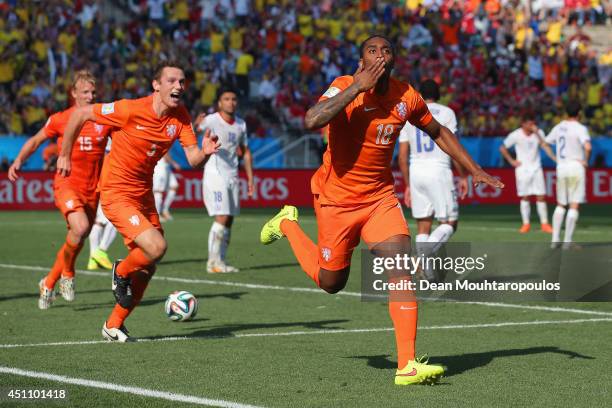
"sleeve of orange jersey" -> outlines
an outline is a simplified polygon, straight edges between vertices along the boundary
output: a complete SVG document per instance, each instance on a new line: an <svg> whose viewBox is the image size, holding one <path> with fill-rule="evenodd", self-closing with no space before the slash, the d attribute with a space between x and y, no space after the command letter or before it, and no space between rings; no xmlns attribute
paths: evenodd
<svg viewBox="0 0 612 408"><path fill-rule="evenodd" d="M337 95L338 94L343 91L351 85L354 79L350 76L342 76L336 78L330 85L324 94L319 98L319 102L323 101Z"/></svg>
<svg viewBox="0 0 612 408"><path fill-rule="evenodd" d="M46 137L50 139L55 137L60 136L59 125L60 118L58 113L57 113L50 116L44 127L44 129Z"/></svg>
<svg viewBox="0 0 612 408"><path fill-rule="evenodd" d="M181 124L181 130L178 137L180 142L183 147L188 147L193 145L197 145L197 139L191 122L191 118L189 114L185 109L179 117Z"/></svg>
<svg viewBox="0 0 612 408"><path fill-rule="evenodd" d="M407 101L409 115L408 120L411 124L422 129L430 123L433 118L425 102L420 94L412 90Z"/></svg>
<svg viewBox="0 0 612 408"><path fill-rule="evenodd" d="M95 122L102 125L119 128L124 126L128 122L130 115L129 101L125 99L109 103L98 103L93 105L93 110L95 117Z"/></svg>

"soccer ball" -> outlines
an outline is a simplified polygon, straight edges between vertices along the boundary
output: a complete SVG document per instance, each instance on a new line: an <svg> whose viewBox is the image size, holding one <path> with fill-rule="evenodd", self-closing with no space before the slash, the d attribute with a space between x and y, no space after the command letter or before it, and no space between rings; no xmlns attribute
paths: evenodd
<svg viewBox="0 0 612 408"><path fill-rule="evenodd" d="M165 313L170 320L177 321L184 321L189 320L196 316L198 308L198 302L195 296L191 293L187 291L175 291L169 295L165 303Z"/></svg>

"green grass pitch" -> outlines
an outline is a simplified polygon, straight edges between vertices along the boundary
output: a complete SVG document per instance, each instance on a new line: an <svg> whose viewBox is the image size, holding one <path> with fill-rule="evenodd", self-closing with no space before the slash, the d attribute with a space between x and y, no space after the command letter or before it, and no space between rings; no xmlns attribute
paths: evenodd
<svg viewBox="0 0 612 408"><path fill-rule="evenodd" d="M99 407L120 406L173 406L186 404L171 400L179 394L192 397L194 403L243 404L277 407L607 406L612 398L610 372L612 361L612 303L533 303L510 307L434 302L420 303L417 354L429 353L430 361L447 366L447 374L438 386L394 387L395 345L386 303L362 302L354 294L360 290L359 251L355 251L353 272L343 296L308 290L316 288L299 267L286 240L266 247L259 244L259 228L273 212L246 210L235 222L228 260L242 270L239 274L210 275L204 270L210 218L201 211L176 211L175 220L164 225L170 247L142 302L126 323L134 337L153 341L119 344L104 343L99 332L113 304L109 272L77 273L77 298L70 304L59 298L49 311L37 309L37 283L49 267L66 229L58 212L0 212L2 243L0 247L0 371L0 389L66 389L70 399L49 406ZM550 237L538 231L525 235L516 233L520 219L517 207L463 207L459 230L453 241L546 241ZM612 218L607 207L590 205L582 208L575 237L577 241L612 241ZM163 313L164 298L174 290L191 290L201 302L198 317L182 324L169 321ZM6 373L7 368L79 379L80 384L70 384L62 377L57 381ZM304 210L300 220L310 237L316 237L316 224L312 211ZM109 251L114 258L126 255L120 238ZM0 400L0 406L47 406L6 400ZM76 265L81 271L86 265L86 246ZM136 395L143 390L166 394L150 396ZM107 385L106 390L90 384L93 380ZM130 386L130 392L121 392L120 386Z"/></svg>

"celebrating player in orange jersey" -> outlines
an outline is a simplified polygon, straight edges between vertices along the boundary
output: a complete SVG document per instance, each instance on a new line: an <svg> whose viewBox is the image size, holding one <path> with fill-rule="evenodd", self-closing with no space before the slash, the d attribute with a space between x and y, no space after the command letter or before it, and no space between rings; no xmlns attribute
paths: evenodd
<svg viewBox="0 0 612 408"><path fill-rule="evenodd" d="M452 133L433 118L420 94L409 85L390 76L394 63L394 50L387 38L375 35L362 42L358 71L352 76L337 77L315 106L308 110L305 120L307 129L316 129L329 125L329 144L321 166L313 177L311 183L318 226L318 245L314 244L297 223L297 208L286 205L279 214L265 224L261 232L261 240L266 245L286 235L303 270L321 288L331 294L343 289L349 276L351 256L361 237L376 257L410 253L410 236L400 205L394 193L394 181L391 169L392 156L397 138L405 123L409 122L430 135L441 148L472 174L475 183L485 183L500 188L504 185L486 173L474 162ZM398 368L394 382L399 385L434 382L445 372L441 366L429 365L423 360L415 359L415 343L417 323L417 305L414 295L392 290L389 294L389 311L395 330L398 354ZM395 271L389 281L409 279L408 272Z"/></svg>
<svg viewBox="0 0 612 408"><path fill-rule="evenodd" d="M103 326L102 335L110 341L126 342L130 338L123 323L134 308L138 305L159 261L165 253L167 245L155 206L152 184L154 168L159 159L165 155L176 138L180 140L190 165L196 167L203 165L220 146L208 131L204 136L202 148L198 148L189 113L181 103L181 97L184 91L185 77L183 70L176 62L166 61L157 68L152 81L153 93L146 97L133 100L124 99L111 103L93 105L75 110L68 123L57 165L57 172L65 177L71 173L71 152L77 132L86 121L91 120L114 127L113 146L104 164L100 182L101 202L104 213L122 235L129 252L125 260L114 263L112 288L117 302L111 314Z"/></svg>
<svg viewBox="0 0 612 408"><path fill-rule="evenodd" d="M91 228L96 212L99 196L96 190L104 156L105 148L111 129L107 126L90 121L85 123L78 135L78 148L71 152L71 159L76 170L68 177L56 176L54 180L54 190L55 204L62 213L67 222L68 232L65 242L58 252L53 267L46 277L39 282L40 295L38 305L40 309L49 309L55 297L54 290L56 282L60 279L60 292L63 298L68 301L74 300L74 291L75 261ZM58 137L58 144L62 144L62 138L70 115L78 108L90 106L96 95L96 80L89 71L82 70L75 73L71 91L75 105L66 110L53 114L42 129L25 143L9 171L9 179L14 182L18 177L18 172L25 161L46 139Z"/></svg>

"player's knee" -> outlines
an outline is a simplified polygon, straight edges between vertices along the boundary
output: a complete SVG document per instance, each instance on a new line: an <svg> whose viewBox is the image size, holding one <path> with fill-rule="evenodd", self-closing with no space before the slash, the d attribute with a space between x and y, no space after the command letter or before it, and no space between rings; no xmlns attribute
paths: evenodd
<svg viewBox="0 0 612 408"><path fill-rule="evenodd" d="M322 289L329 294L335 294L343 290L346 285L346 281L342 282L343 281L338 281L336 282L327 283L325 282L320 282L320 288Z"/></svg>
<svg viewBox="0 0 612 408"><path fill-rule="evenodd" d="M337 293L345 288L348 278L350 266L339 271L329 271L322 269L319 274L319 287L328 293L333 294Z"/></svg>
<svg viewBox="0 0 612 408"><path fill-rule="evenodd" d="M453 229L453 233L456 233L458 229L458 220L456 221L452 221L448 223Z"/></svg>
<svg viewBox="0 0 612 408"><path fill-rule="evenodd" d="M162 259L167 249L167 244L166 240L162 238L151 241L146 249L147 255L151 258L156 262Z"/></svg>
<svg viewBox="0 0 612 408"><path fill-rule="evenodd" d="M70 229L74 236L81 241L85 239L89 233L90 229L90 224L86 221L79 221L81 222L76 222L71 225Z"/></svg>

